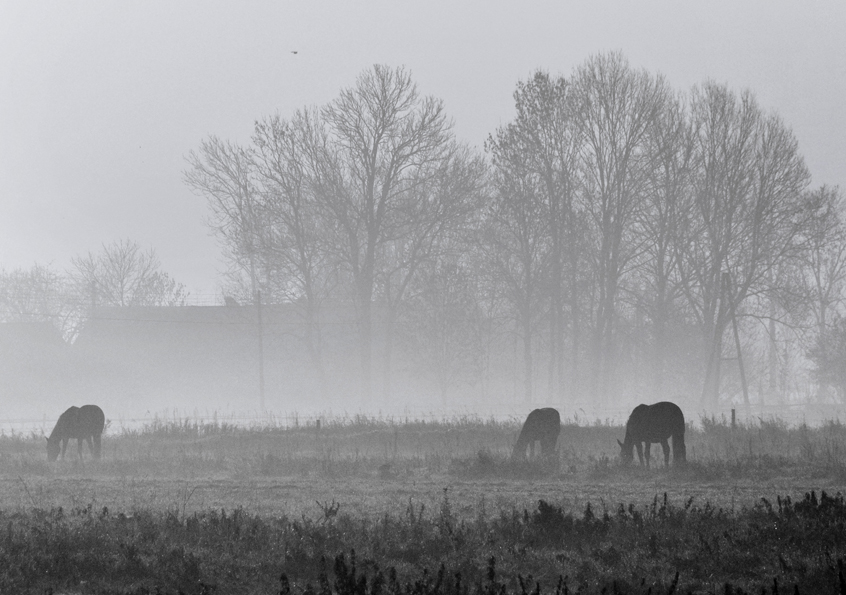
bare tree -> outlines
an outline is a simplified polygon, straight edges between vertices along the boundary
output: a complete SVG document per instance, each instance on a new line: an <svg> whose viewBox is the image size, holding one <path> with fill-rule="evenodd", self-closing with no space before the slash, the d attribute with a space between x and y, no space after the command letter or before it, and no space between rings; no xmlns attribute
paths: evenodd
<svg viewBox="0 0 846 595"><path fill-rule="evenodd" d="M471 217L479 207L484 191L486 169L482 159L465 146L454 144L437 169L426 173L426 178L410 189L408 204L404 209L406 224L397 228L400 233L385 242L380 251L381 264L376 275L376 297L384 306L383 318L384 338L382 391L386 399L391 393L392 356L394 348L395 324L404 299L421 266L436 266L456 248L456 238L470 229Z"/></svg>
<svg viewBox="0 0 846 595"><path fill-rule="evenodd" d="M721 85L708 83L693 90L691 106L695 131L694 152L695 165L694 184L695 217L691 219L691 228L684 233L691 240L684 248L681 271L688 303L702 328L707 357L702 404L713 408L717 403L722 334L733 317L738 315L746 298L771 284L775 267L799 249L798 235L808 219L802 195L810 177L792 133L776 115L764 115L749 91L738 96Z"/></svg>
<svg viewBox="0 0 846 595"><path fill-rule="evenodd" d="M233 143L212 136L201 142L199 151L190 151L187 160L190 167L182 173L184 181L193 191L207 199L211 214L209 225L222 241L224 252L233 267L233 277L243 273L248 275L250 287L249 298L255 300L261 287L259 276L258 240L259 236L258 193L256 186L253 155L250 150Z"/></svg>
<svg viewBox="0 0 846 595"><path fill-rule="evenodd" d="M84 303L80 309L80 297L75 295L66 277L47 265L35 264L29 269L16 268L10 271L0 270L0 322L50 322L61 334L66 341L71 342L75 339L87 308Z"/></svg>
<svg viewBox="0 0 846 595"><path fill-rule="evenodd" d="M451 129L440 100L419 95L408 70L377 65L358 76L355 86L342 90L338 98L321 111L332 142L325 147L317 177L320 183L318 199L330 220L326 229L339 262L343 263L353 282L360 336L361 390L363 399L370 399L372 388L373 302L378 293L378 283L391 284L381 293L384 297L393 296L394 302L401 296L417 265L445 229L443 222L450 219L453 204L463 198L437 191L442 187L439 180L459 158ZM391 269L404 271L395 285Z"/></svg>
<svg viewBox="0 0 846 595"><path fill-rule="evenodd" d="M321 304L330 296L337 281L336 267L323 240L323 220L314 194L317 148L327 141L316 110L304 110L296 113L290 121L283 120L278 115L257 121L253 137L255 170L259 186L260 201L256 208L258 219L256 229L259 254L273 291L286 301L303 303L304 308L304 340L324 396L328 390L323 355L323 344L319 322Z"/></svg>
<svg viewBox="0 0 846 595"><path fill-rule="evenodd" d="M187 295L184 285L175 281L166 273L161 271L160 262L154 250L143 251L137 243L127 240L120 240L108 245L103 245L102 250L96 254L90 252L86 255L73 258L71 262L70 278L76 287L78 295L87 297L92 306L106 305L123 307L128 306L169 306L184 305Z"/></svg>
<svg viewBox="0 0 846 595"><path fill-rule="evenodd" d="M669 92L663 78L650 76L647 72L633 70L620 52L590 57L577 71L573 83L577 93L584 140L582 152L585 204L589 213L595 245L594 260L598 290L595 318L593 357L592 391L601 398L607 398L611 382L615 376L615 356L614 341L618 294L624 271L640 247L634 232L634 223L647 191L653 156L648 149L649 134L655 120L665 107Z"/></svg>
<svg viewBox="0 0 846 595"><path fill-rule="evenodd" d="M636 284L637 292L634 297L637 307L644 311L651 322L652 332L652 388L657 396L664 393L665 364L668 351L668 326L674 321L682 320L678 302L683 292L678 275L679 247L689 241L682 235L690 229L685 223L690 219L692 206L691 177L693 138L688 115L680 98L668 98L662 111L653 121L647 137L647 150L652 157L652 167L648 172L649 178L643 206L638 212L636 218L642 249L637 259L635 275L640 281Z"/></svg>
<svg viewBox="0 0 846 595"><path fill-rule="evenodd" d="M223 240L235 267L249 271L253 289L271 289L281 300L302 300L306 306L306 340L313 362L320 363L320 336L317 324L320 302L331 293L342 296L348 283L357 309L361 362L361 395L368 400L371 396L374 302L380 300L386 323L385 393L390 393L389 376L393 321L399 304L420 263L435 258L442 238L455 231L476 207L481 191L485 164L466 148L455 141L441 101L419 95L407 70L376 66L362 73L353 87L343 90L335 101L320 109L300 110L289 122L277 116L257 121L252 148L243 148L211 137L189 156L185 182L208 199L213 215L210 223Z"/></svg>
<svg viewBox="0 0 846 595"><path fill-rule="evenodd" d="M836 396L836 402L841 404L846 403L846 367L842 364L846 357L846 318L837 315L832 321L824 334L818 336L808 355L815 366L813 373L817 381L820 385L833 388Z"/></svg>
<svg viewBox="0 0 846 595"><path fill-rule="evenodd" d="M5 322L14 321L37 321L54 320L62 311L63 295L63 282L60 275L47 266L36 264L29 269L0 270L0 320Z"/></svg>
<svg viewBox="0 0 846 595"><path fill-rule="evenodd" d="M839 188L824 186L808 193L808 201L812 214L804 234L804 249L795 264L796 288L796 299L810 317L813 329L807 350L816 367L816 376L822 387L821 394L827 386L834 386L842 399L843 392L842 355L844 325L842 320L844 299L846 295L846 221L844 217L845 199Z"/></svg>
<svg viewBox="0 0 846 595"><path fill-rule="evenodd" d="M412 351L419 371L427 377L435 377L443 405L448 405L448 391L460 385L476 381L481 376L483 355L483 316L478 299L477 277L461 263L462 258L457 257L424 264L412 283L402 318L403 335L406 347Z"/></svg>
<svg viewBox="0 0 846 595"><path fill-rule="evenodd" d="M585 247L582 235L579 231L579 206L576 202L579 185L579 155L582 137L574 106L572 86L564 77L551 78L548 73L537 71L529 81L518 83L514 96L517 115L507 135L498 135L497 142L511 142L516 145L513 149L525 153L526 166L538 179L538 190L543 198L550 242L549 266L546 288L548 294L549 334L549 394L562 396L566 393L565 336L568 325L570 330L570 379L576 382L582 323L581 316L582 282L580 271L584 269ZM499 145L498 150L502 154L507 148Z"/></svg>
<svg viewBox="0 0 846 595"><path fill-rule="evenodd" d="M543 308L545 286L549 268L550 238L548 212L544 204L542 182L530 167L529 154L515 126L512 124L498 130L495 136L489 138L486 146L493 163L493 194L486 211L482 228L482 241L486 248L486 267L490 282L509 305L516 324L516 329L522 339L524 372L524 400L530 404L533 397L534 357L534 339Z"/></svg>
<svg viewBox="0 0 846 595"><path fill-rule="evenodd" d="M808 227L804 233L805 247L801 254L800 261L803 266L799 270L803 292L809 298L807 302L813 317L817 333L821 335L825 333L832 319L838 312L846 295L846 213L846 202L840 188L823 186L809 193L808 202L813 214L808 221Z"/></svg>

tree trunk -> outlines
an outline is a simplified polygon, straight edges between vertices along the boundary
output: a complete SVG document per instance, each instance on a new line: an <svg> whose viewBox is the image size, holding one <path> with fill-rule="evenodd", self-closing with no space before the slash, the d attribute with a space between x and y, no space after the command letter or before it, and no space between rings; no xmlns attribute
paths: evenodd
<svg viewBox="0 0 846 595"><path fill-rule="evenodd" d="M524 351L524 398L526 405L531 405L533 397L533 366L532 343L530 315L524 317L523 349Z"/></svg>
<svg viewBox="0 0 846 595"><path fill-rule="evenodd" d="M364 405L369 405L372 400L372 314L371 291L370 284L358 281L358 328L361 372L359 401Z"/></svg>

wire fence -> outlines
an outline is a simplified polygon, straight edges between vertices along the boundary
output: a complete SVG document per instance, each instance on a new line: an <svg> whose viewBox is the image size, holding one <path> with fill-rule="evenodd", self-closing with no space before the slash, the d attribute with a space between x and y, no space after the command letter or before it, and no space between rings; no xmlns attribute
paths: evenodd
<svg viewBox="0 0 846 595"><path fill-rule="evenodd" d="M448 412L421 412L389 413L343 412L307 413L266 411L262 412L184 413L177 411L167 411L147 415L110 418L107 412L107 424L109 433L118 433L172 424L225 425L243 428L268 428L289 429L314 426L319 421L323 424L343 425L371 423L376 424L398 425L423 422L429 423L488 422L518 422L522 420L523 412L479 414L466 411ZM14 435L49 434L56 421L57 417L44 415L40 417L0 418L0 434Z"/></svg>
<svg viewBox="0 0 846 595"><path fill-rule="evenodd" d="M393 412L343 411L307 412L285 411L231 411L193 412L173 410L137 415L110 417L107 412L108 433L116 434L171 425L223 425L246 429L259 428L290 429L315 426L319 420L322 425L378 424L395 425L424 422L433 424L500 423L520 424L531 407L502 406L483 409L460 408L434 411L404 409ZM846 422L846 406L810 407L800 403L749 407L725 406L717 413L707 414L687 411L686 418L689 425L701 427L703 418L724 424L735 423L752 427L766 423L779 423L791 427ZM610 425L623 426L631 411L628 407L599 407L587 409L559 407L563 423L583 426L596 425ZM42 436L50 433L58 417L45 415L38 417L0 418L0 435Z"/></svg>
<svg viewBox="0 0 846 595"><path fill-rule="evenodd" d="M225 297L223 293L219 292L190 292L184 301L184 306L225 306Z"/></svg>

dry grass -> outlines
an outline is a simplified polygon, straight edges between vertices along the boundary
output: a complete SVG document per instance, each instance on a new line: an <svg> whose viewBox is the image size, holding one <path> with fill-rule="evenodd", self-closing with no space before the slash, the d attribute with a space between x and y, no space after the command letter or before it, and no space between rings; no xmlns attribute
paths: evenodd
<svg viewBox="0 0 846 595"><path fill-rule="evenodd" d="M137 430L109 433L104 439L104 460L78 460L70 446L67 460L47 464L42 436L0 435L0 513L11 528L7 538L55 528L58 539L78 531L90 556L97 557L97 535L118 530L121 516L146 520L149 531L162 531L166 541L138 542L140 532L128 532L124 542L146 561L135 587L169 586L194 575L199 576L186 592L197 591L201 577L228 588L220 592L276 592L279 571L286 570L298 586L317 578L320 555L331 557L354 548L386 567L391 563L410 576L426 564L433 572L440 562L461 558L465 574L486 573L486 552L500 559L499 570L510 589L516 589L516 574L531 572L551 591L561 563L555 544L541 547L530 538L535 521L545 526L550 518L582 519L589 504L597 515L623 510L645 511L661 499L666 509L699 511L697 531L707 525L709 511L721 510L724 519L708 529L728 531L761 506L761 498L790 497L801 502L810 491L836 493L846 484L846 426L832 422L817 428L791 427L776 420L734 428L713 419L687 432L689 465L677 468L620 467L615 440L623 435L622 427L600 424L563 426L557 460L516 463L508 458L519 424L467 418L434 423L356 418L310 427L283 428L272 423L245 428L223 422L197 423L190 420L158 421ZM295 574L289 561L241 554L270 574L248 588L230 590L241 583L219 575L209 557L217 554L182 538L189 525L201 527L232 515L270 535L283 523L289 541L295 522L310 528L317 543L300 562L312 565L306 574ZM639 561L633 566L607 548L621 549L599 534L593 552L572 541L570 557L579 564L580 580L605 576L624 577L629 586L638 573L668 588L673 576L650 571L650 542L621 519L615 539L628 539ZM392 528L378 539L394 539L402 557L376 546L371 532L382 522ZM449 542L449 552L441 541L446 519L451 528L466 527L465 544ZM424 529L433 541L425 555L414 554L414 531ZM797 568L820 568L820 549L797 561ZM827 555L835 560L844 555L841 542L828 544ZM766 557L766 571L796 578L772 561ZM739 586L753 584L734 570L724 576ZM84 591L85 573L61 584ZM101 551L108 560L124 554L114 543ZM52 542L27 539L23 543L37 550ZM95 560L87 571L92 577L104 572ZM250 571L229 560L238 577ZM693 554L706 545L685 542ZM653 460L661 461L660 448L653 446ZM0 544L0 558L13 555ZM46 565L54 552L40 552ZM690 571L679 584L692 585ZM484 532L499 545L491 550Z"/></svg>

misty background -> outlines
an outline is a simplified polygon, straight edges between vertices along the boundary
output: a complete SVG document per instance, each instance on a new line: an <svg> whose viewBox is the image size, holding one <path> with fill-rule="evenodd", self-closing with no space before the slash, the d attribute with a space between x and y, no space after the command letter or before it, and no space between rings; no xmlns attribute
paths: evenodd
<svg viewBox="0 0 846 595"><path fill-rule="evenodd" d="M722 413L734 406L756 415L834 417L843 404L843 201L846 62L840 38L846 10L843 2L682 6L659 2L516 6L485 3L351 6L258 2L236 7L220 4L71 5L6 3L0 9L0 241L4 416L8 420L53 419L70 404L99 403L113 420L169 409L205 414L228 411L415 413L448 412L517 415L536 405L557 406L565 417L621 418L636 404L673 397L688 411ZM395 110L409 119L389 139L414 138L412 153L388 139L368 185L362 150L362 124L381 88L409 101ZM385 198L387 219L376 227L364 209L369 199ZM631 98L609 110L591 110L613 96Z"/></svg>

